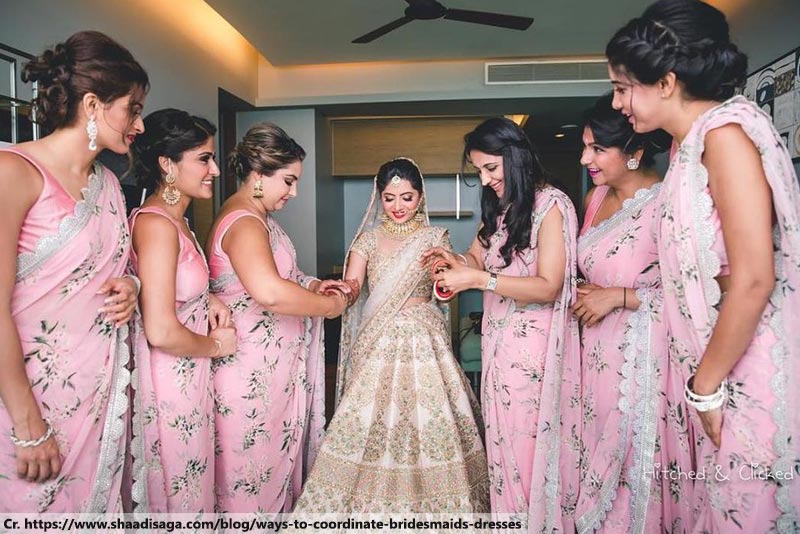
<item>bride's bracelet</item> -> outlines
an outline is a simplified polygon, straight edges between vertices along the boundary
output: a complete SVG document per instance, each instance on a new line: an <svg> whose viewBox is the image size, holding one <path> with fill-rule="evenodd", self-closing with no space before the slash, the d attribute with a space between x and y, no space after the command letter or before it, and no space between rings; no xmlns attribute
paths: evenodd
<svg viewBox="0 0 800 534"><path fill-rule="evenodd" d="M694 374L687 381L684 390L684 396L687 404L699 412L707 412L721 407L724 403L726 398L727 380L723 380L715 392L709 395L699 395L693 391Z"/></svg>
<svg viewBox="0 0 800 534"><path fill-rule="evenodd" d="M36 447L42 444L48 440L53 434L54 430L48 419L43 419L47 426L47 429L43 435L37 439L33 440L22 440L17 437L14 433L13 428L10 437L13 444L20 447L25 448L29 448Z"/></svg>

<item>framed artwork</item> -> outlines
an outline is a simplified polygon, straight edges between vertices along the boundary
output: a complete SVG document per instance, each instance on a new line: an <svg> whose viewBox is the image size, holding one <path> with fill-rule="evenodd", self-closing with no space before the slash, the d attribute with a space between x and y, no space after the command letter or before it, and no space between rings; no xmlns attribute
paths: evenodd
<svg viewBox="0 0 800 534"><path fill-rule="evenodd" d="M800 161L800 47L765 66L752 72L747 79L743 94L749 99L753 101L772 118L775 126L787 146L793 161Z"/></svg>

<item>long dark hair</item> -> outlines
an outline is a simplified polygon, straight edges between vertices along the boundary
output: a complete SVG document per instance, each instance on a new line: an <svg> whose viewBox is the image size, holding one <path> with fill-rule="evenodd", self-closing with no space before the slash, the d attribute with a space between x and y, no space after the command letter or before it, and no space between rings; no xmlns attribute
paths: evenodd
<svg viewBox="0 0 800 534"><path fill-rule="evenodd" d="M724 14L717 9L699 0L659 0L649 6L641 16L630 21L616 33L606 47L606 55L612 68L619 70L646 85L652 85L669 72L673 72L683 84L687 97L700 100L723 101L733 96L736 88L744 85L747 69L747 57L730 40L729 27Z"/></svg>
<svg viewBox="0 0 800 534"><path fill-rule="evenodd" d="M597 100L592 108L586 111L583 117L584 125L590 129L596 144L608 148L617 148L628 156L634 154L637 150L642 149L643 153L639 163L645 168L651 168L655 163L655 155L670 148L671 136L660 129L643 134L635 132L627 117L612 107L613 93L608 93Z"/></svg>
<svg viewBox="0 0 800 534"><path fill-rule="evenodd" d="M494 190L487 186L482 188L481 199L481 211L482 227L478 233L478 239L482 246L489 248L489 239L498 229L498 217L505 211L504 222L508 235L506 242L501 246L500 253L507 267L511 262L511 257L514 252L520 253L530 247L532 216L535 199L535 190L547 183L544 170L528 137L518 125L509 119L497 117L486 120L465 136L465 144L462 160L463 167L468 163L470 152L474 150L503 158L504 180L504 193L502 199L497 196Z"/></svg>
<svg viewBox="0 0 800 534"><path fill-rule="evenodd" d="M144 119L145 131L141 134L137 135L131 148L134 158L133 172L139 182L152 194L162 182L163 176L158 160L162 155L175 162L180 162L185 152L200 146L216 133L216 127L206 119L191 115L185 111L169 108L153 111Z"/></svg>

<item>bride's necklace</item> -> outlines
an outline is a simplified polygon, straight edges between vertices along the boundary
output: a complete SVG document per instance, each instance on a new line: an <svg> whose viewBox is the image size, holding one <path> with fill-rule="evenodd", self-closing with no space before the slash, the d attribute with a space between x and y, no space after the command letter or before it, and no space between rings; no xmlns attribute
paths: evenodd
<svg viewBox="0 0 800 534"><path fill-rule="evenodd" d="M405 237L410 235L420 228L421 222L412 217L411 219L402 223L398 223L390 219L382 221L380 228L387 236L400 238Z"/></svg>

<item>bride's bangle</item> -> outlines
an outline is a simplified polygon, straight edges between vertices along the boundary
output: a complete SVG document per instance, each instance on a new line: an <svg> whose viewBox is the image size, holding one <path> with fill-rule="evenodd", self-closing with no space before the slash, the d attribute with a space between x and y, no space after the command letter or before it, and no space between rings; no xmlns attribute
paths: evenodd
<svg viewBox="0 0 800 534"><path fill-rule="evenodd" d="M16 437L13 430L10 436L12 443L17 446L24 448L30 448L39 446L48 440L53 435L54 429L46 417L44 421L47 426L47 429L44 434L37 439L33 440L22 440Z"/></svg>
<svg viewBox="0 0 800 534"><path fill-rule="evenodd" d="M709 395L699 395L693 391L693 386L694 374L687 381L684 390L684 396L687 404L699 412L707 412L721 407L724 403L726 398L727 380L723 380L715 392Z"/></svg>

